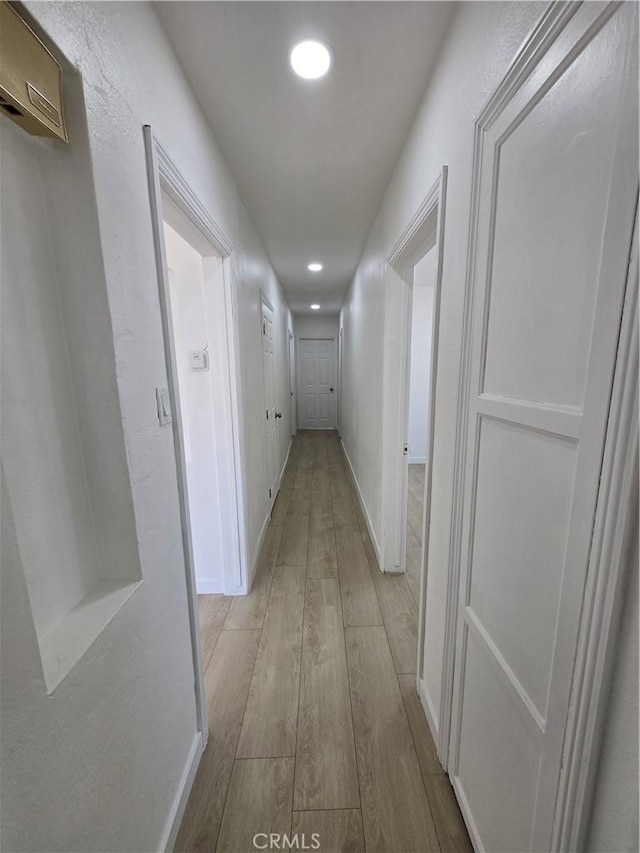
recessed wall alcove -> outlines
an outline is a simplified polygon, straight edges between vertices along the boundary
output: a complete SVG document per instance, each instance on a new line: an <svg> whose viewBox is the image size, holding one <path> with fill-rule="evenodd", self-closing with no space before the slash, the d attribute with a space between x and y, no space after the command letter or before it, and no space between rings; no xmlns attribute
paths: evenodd
<svg viewBox="0 0 640 853"><path fill-rule="evenodd" d="M0 207L2 310L2 462L47 690L50 694L72 669L131 595L141 580L132 497L116 379L116 367L81 80L67 64L63 83L70 144L34 138L0 115L1 178Z"/></svg>

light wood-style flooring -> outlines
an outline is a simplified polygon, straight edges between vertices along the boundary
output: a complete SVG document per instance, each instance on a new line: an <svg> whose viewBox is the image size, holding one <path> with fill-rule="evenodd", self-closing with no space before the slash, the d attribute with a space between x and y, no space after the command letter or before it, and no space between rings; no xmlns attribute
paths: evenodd
<svg viewBox="0 0 640 853"><path fill-rule="evenodd" d="M331 431L306 431L296 436L261 552L252 592L247 597L199 596L199 606L210 734L176 842L175 850L238 853L259 849L252 841L257 833L298 835L298 844L310 846L316 832L322 853L472 851L451 786L438 761L415 686L418 609L415 582L408 575L381 575L338 437Z"/></svg>
<svg viewBox="0 0 640 853"><path fill-rule="evenodd" d="M415 600L419 607L420 577L420 568L422 549L422 541L424 521L423 514L424 508L425 476L426 466L422 464L409 464L408 469L407 522L407 566L406 577Z"/></svg>

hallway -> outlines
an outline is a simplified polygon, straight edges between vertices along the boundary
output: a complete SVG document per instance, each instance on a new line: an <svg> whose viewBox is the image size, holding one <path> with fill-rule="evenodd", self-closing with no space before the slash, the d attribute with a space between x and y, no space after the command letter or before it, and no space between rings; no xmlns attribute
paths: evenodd
<svg viewBox="0 0 640 853"><path fill-rule="evenodd" d="M639 852L638 560L639 178L638 3L478 2L232 2L228 0L53 3L0 0L0 214L1 345L0 848L14 853L305 850L395 853L469 851Z"/></svg>
<svg viewBox="0 0 640 853"><path fill-rule="evenodd" d="M408 577L381 575L338 437L332 432L298 432L266 535L252 592L248 597L199 596L199 606L210 734L175 846L176 851L251 851L268 842L257 833L298 834L300 847L317 832L320 851L470 851L471 847L452 789L439 763L415 687L418 608Z"/></svg>

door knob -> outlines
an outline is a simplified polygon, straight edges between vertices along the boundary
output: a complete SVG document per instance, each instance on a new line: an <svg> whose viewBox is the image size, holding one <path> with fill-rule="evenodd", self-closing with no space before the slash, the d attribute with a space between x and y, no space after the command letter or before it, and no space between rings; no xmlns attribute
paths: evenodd
<svg viewBox="0 0 640 853"><path fill-rule="evenodd" d="M334 390L334 388L332 387L330 387L330 392L333 392Z"/></svg>
<svg viewBox="0 0 640 853"><path fill-rule="evenodd" d="M276 412L275 415L276 418L282 418L282 413L278 412Z"/></svg>

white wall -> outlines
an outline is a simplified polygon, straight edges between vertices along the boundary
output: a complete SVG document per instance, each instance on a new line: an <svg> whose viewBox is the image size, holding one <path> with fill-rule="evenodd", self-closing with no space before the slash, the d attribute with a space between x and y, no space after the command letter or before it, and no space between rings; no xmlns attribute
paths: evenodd
<svg viewBox="0 0 640 853"><path fill-rule="evenodd" d="M426 462L427 458L432 330L434 287L436 271L436 252L433 248L415 265L412 299L412 320L409 389L408 458L409 464Z"/></svg>
<svg viewBox="0 0 640 853"><path fill-rule="evenodd" d="M279 284L243 206L238 207L238 242L236 248L236 321L238 329L238 347L243 388L240 412L240 425L244 455L244 489L247 524L247 544L249 567L255 569L261 535L269 514L266 438L265 428L261 322L261 288L274 307L274 342L276 373L277 410L284 414L278 429L279 448L278 457L280 468L286 457L291 437L288 367L288 330L290 313Z"/></svg>
<svg viewBox="0 0 640 853"><path fill-rule="evenodd" d="M586 847L590 853L635 853L639 848L639 824L638 820L639 798L639 703L638 688L639 660L638 647L639 625L638 613L639 593L639 563L637 513L636 509L635 525L628 554L628 578L616 655L616 661L608 705L602 750L592 810L592 819Z"/></svg>
<svg viewBox="0 0 640 853"><path fill-rule="evenodd" d="M439 708L451 506L457 391L470 198L474 119L502 77L517 50L545 7L535 3L472 3L459 3L411 132L375 222L343 308L344 344L343 439L358 480L380 546L391 533L394 510L382 492L382 462L386 436L397 435L397 408L384 403L384 371L392 382L399 372L400 309L394 290L394 275L384 260L445 165L449 165L440 316L440 333L436 387L432 503L426 621L428 656L425 663L430 699L435 709Z"/></svg>
<svg viewBox="0 0 640 853"><path fill-rule="evenodd" d="M18 523L17 530L29 588L33 618L40 637L47 634L98 582L100 575L99 556L76 416L76 392L69 367L64 319L59 302L56 263L47 208L46 177L40 158L48 149L23 137L19 129L3 128L2 145L2 212L11 211L15 215L3 217L2 279L3 283L2 317L3 395L3 452L5 472Z"/></svg>
<svg viewBox="0 0 640 853"><path fill-rule="evenodd" d="M99 248L97 212L91 186L87 127L78 98L77 78L68 76L68 125L74 136L74 147L28 137L13 124L2 125L1 215L2 345L2 458L39 651L41 668L48 690L53 691L132 592L140 576L130 482L115 380L115 357L103 270L91 262ZM68 241L78 241L73 263L69 258Z"/></svg>
<svg viewBox="0 0 640 853"><path fill-rule="evenodd" d="M334 338L337 340L339 333L339 315L294 315L294 333L297 339L306 338Z"/></svg>
<svg viewBox="0 0 640 853"><path fill-rule="evenodd" d="M244 455L244 487L247 498L247 536L250 559L254 559L268 507L263 436L259 292L263 288L274 307L282 335L277 355L280 396L287 397L285 343L288 311L279 286L206 123L172 53L152 7L144 3L31 4L27 8L82 75L90 142L92 172L86 177L96 197L99 239L83 241L81 224L63 262L86 283L104 270L117 385L111 382L121 412L107 406L92 455L108 452L119 429L127 450L123 458L131 484L133 514L125 499L114 514L100 516L104 536L117 551L121 541L115 533L132 531L142 572L142 584L51 697L47 696L15 528L10 505L3 501L2 650L2 844L4 849L84 851L156 850L164 843L171 814L196 737L195 702L172 431L158 427L154 387L167 385L142 128L148 122L201 200L234 243L235 307L243 381L241 443ZM100 373L88 335L71 369ZM283 457L289 440L284 428L280 452ZM280 405L288 426L288 406Z"/></svg>

